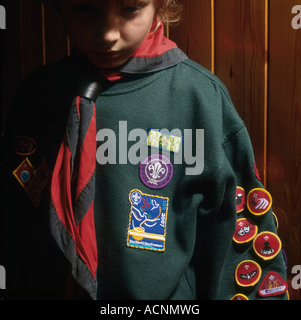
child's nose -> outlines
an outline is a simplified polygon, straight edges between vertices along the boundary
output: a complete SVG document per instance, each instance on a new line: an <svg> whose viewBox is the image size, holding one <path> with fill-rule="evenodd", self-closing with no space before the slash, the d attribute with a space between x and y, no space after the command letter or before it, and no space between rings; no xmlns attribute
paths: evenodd
<svg viewBox="0 0 301 320"><path fill-rule="evenodd" d="M112 44L118 41L120 37L120 33L118 21L116 20L111 20L109 21L101 21L99 26L98 29L97 35L98 39L99 42L103 42L107 44Z"/></svg>

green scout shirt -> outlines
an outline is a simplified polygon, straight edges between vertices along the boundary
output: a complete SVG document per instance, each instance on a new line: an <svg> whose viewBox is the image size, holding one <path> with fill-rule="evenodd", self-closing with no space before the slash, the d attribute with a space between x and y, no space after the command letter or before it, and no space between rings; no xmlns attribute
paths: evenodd
<svg viewBox="0 0 301 320"><path fill-rule="evenodd" d="M129 75L116 82L104 82L104 89L96 101L97 131L95 218L98 252L98 299L223 299L227 300L240 293L251 299L263 298L257 291L268 273L275 272L285 279L285 265L276 233L276 222L271 208L272 198L264 188L257 173L252 147L246 128L233 106L225 86L210 72L189 59L165 70L141 75ZM2 215L4 230L3 250L6 254L7 270L12 270L7 286L11 280L13 291L53 293L58 296L64 296L68 266L49 234L48 225L48 188L46 182L40 186L40 193L33 195L18 179L18 167L27 158L34 170L39 169L49 179L64 131L70 101L75 95L80 76L75 72L71 57L61 62L45 67L31 75L20 87L7 126L5 179L6 187L6 206ZM164 186L156 185L156 177L150 184L140 175L141 163L151 166L149 155L163 155L170 171ZM162 162L153 163L151 174L160 176ZM271 232L264 247L259 240L262 232ZM287 299L286 292L268 298ZM247 224L239 228L238 220L244 218Z"/></svg>

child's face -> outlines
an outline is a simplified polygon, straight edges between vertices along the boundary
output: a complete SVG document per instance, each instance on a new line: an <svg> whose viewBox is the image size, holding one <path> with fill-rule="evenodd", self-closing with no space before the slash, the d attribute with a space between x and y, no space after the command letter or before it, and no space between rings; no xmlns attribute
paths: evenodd
<svg viewBox="0 0 301 320"><path fill-rule="evenodd" d="M61 0L61 6L68 30L71 38L76 48L94 65L99 68L115 68L125 63L140 46L148 34L156 16L157 0Z"/></svg>

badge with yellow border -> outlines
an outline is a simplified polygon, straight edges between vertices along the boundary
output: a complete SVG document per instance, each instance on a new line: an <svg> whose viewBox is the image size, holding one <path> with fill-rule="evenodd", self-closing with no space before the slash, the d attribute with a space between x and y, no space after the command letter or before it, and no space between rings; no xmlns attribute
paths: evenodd
<svg viewBox="0 0 301 320"><path fill-rule="evenodd" d="M233 238L234 241L239 244L246 243L247 243L254 239L258 231L258 227L254 224L254 222L249 219L245 218L240 218L242 219L237 220L235 232Z"/></svg>
<svg viewBox="0 0 301 320"><path fill-rule="evenodd" d="M261 276L262 272L261 268L259 264L252 260L245 260L238 264L235 271L235 275L236 283L241 286L244 287L254 286L259 280Z"/></svg>
<svg viewBox="0 0 301 320"><path fill-rule="evenodd" d="M258 216L263 215L270 210L270 209L272 205L272 198L269 192L264 189L260 188L256 188L252 190L248 193L247 200L247 206L250 212L255 215Z"/></svg>
<svg viewBox="0 0 301 320"><path fill-rule="evenodd" d="M243 211L245 206L245 192L243 188L238 186L236 190L236 207L237 213L239 213Z"/></svg>
<svg viewBox="0 0 301 320"><path fill-rule="evenodd" d="M277 256L281 249L282 245L280 238L275 234L271 232L267 231L266 231L257 235L253 242L253 248L256 254L260 257L265 260L269 260L274 258Z"/></svg>
<svg viewBox="0 0 301 320"><path fill-rule="evenodd" d="M165 251L166 231L167 218L168 210L169 198L146 194L137 189L133 189L129 195L129 200L131 204L130 220L129 223L127 239L127 246L136 248L159 251Z"/></svg>
<svg viewBox="0 0 301 320"><path fill-rule="evenodd" d="M249 300L249 299L246 295L239 293L235 295L229 300Z"/></svg>

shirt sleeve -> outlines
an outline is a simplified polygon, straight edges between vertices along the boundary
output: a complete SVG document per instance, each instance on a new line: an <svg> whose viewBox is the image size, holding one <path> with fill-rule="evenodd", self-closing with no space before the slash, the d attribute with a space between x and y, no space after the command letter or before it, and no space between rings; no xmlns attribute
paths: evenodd
<svg viewBox="0 0 301 320"><path fill-rule="evenodd" d="M277 299L288 300L285 257L282 250L282 244L277 232L277 219L273 211L273 199L269 191L264 188L258 172L251 142L246 127L235 110L225 87L221 83L217 92L219 99L217 103L222 106L222 123L207 135L207 147L205 144L205 169L203 175L207 176L203 192L204 198L198 209L198 244L199 264L197 267L198 273L198 290L200 298L225 300L236 299L246 299L250 300L259 299ZM208 143L215 135L222 144ZM206 171L206 158L207 154L213 154L207 163ZM217 132L223 131L221 135Z"/></svg>

